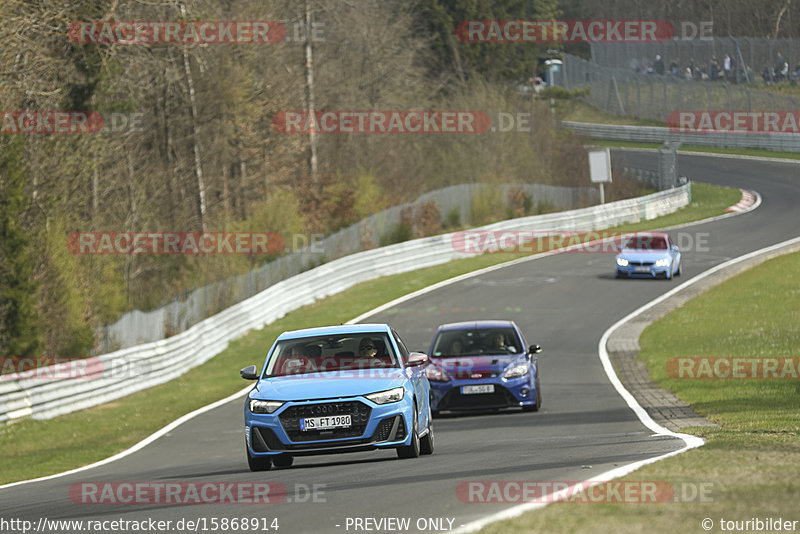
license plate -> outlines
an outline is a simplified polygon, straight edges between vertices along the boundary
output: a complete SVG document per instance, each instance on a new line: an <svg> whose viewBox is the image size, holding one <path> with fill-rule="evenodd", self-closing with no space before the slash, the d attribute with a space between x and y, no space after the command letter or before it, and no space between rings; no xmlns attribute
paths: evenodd
<svg viewBox="0 0 800 534"><path fill-rule="evenodd" d="M648 266L637 266L635 269L636 272L650 272L650 267Z"/></svg>
<svg viewBox="0 0 800 534"><path fill-rule="evenodd" d="M461 386L461 394L479 394L494 393L494 387L493 383L488 385L477 385Z"/></svg>
<svg viewBox="0 0 800 534"><path fill-rule="evenodd" d="M305 431L316 430L322 430L342 428L349 428L352 424L351 419L351 415L340 415L336 416L332 416L305 418L301 418L299 421L301 430Z"/></svg>

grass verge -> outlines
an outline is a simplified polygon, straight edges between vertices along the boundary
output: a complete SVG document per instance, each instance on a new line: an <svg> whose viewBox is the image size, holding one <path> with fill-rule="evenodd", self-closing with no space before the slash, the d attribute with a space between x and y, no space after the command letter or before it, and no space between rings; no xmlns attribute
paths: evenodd
<svg viewBox="0 0 800 534"><path fill-rule="evenodd" d="M705 446L642 468L620 481L664 481L676 488L706 489L705 497L658 504L556 504L513 520L494 524L481 531L488 533L534 532L538 531L639 533L644 532L703 532L701 523L706 517L713 521L712 532L721 532L720 521L780 518L798 521L797 500L800 489L797 479L797 467L800 463L800 382L796 379L739 379L695 380L670 378L666 371L667 360L674 357L796 357L800 338L800 252L774 259L741 274L701 295L648 327L640 338L641 351L639 358L646 362L652 378L659 386L674 392L698 412L721 426L684 429L708 440Z"/></svg>
<svg viewBox="0 0 800 534"><path fill-rule="evenodd" d="M360 284L346 291L297 310L270 325L234 341L219 355L175 380L97 407L43 421L28 419L9 425L0 426L0 484L56 473L100 460L127 448L184 414L211 403L244 388L246 384L238 375L238 369L253 363L260 364L275 338L283 331L325 324L337 324L351 319L379 305L421 288L458 275L519 258L522 254L488 254L402 274L382 278ZM721 213L740 198L738 190L702 184L693 184L693 203L674 214L633 225L624 230L646 230L697 220ZM58 439L42 439L42 436L58 436Z"/></svg>

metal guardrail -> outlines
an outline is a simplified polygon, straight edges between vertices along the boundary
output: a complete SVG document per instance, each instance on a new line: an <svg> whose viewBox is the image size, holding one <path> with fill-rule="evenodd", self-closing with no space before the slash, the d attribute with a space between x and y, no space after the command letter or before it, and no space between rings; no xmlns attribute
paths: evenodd
<svg viewBox="0 0 800 534"><path fill-rule="evenodd" d="M485 184L468 183L446 187L426 193L414 201L378 212L359 222L342 229L322 239L314 245L285 255L242 274L223 279L195 289L158 308L147 311L134 310L124 314L113 323L99 328L97 332L97 349L101 354L163 339L186 330L197 323L282 281L320 264L377 246L402 222L404 210L415 211L425 203L433 203L439 208L441 219L445 220L448 214L454 211L462 224L472 224L472 199L490 185ZM533 203L543 203L561 210L598 203L596 187L569 187L540 184L506 184L497 186L507 201L510 191L520 191L530 196Z"/></svg>
<svg viewBox="0 0 800 534"><path fill-rule="evenodd" d="M756 133L685 133L677 132L665 127L649 127L597 124L563 121L562 125L580 135L598 139L618 140L653 143L662 143L667 141L699 146L706 146L726 148L758 148L776 151L789 152L800 152L800 134Z"/></svg>
<svg viewBox="0 0 800 534"><path fill-rule="evenodd" d="M455 249L452 233L424 238L357 253L330 262L282 281L172 337L99 356L87 367L85 377L27 378L0 378L0 424L26 417L45 419L95 406L168 381L205 362L225 349L229 342L250 330L263 327L293 310L371 279L440 264L471 255ZM622 200L603 205L564 212L513 219L482 227L476 230L531 230L542 231L595 230L656 217L672 212L688 204L690 199L690 184L639 198Z"/></svg>

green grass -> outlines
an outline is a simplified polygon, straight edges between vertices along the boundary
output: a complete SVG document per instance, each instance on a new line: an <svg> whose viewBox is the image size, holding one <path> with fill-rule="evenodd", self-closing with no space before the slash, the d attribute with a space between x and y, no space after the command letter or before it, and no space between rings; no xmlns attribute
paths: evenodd
<svg viewBox="0 0 800 534"><path fill-rule="evenodd" d="M693 182L691 185L692 201L690 205L680 209L675 212L644 223L626 224L616 226L611 230L626 231L662 228L678 225L714 216L720 214L720 206L731 206L741 201L741 191L733 188L722 188L708 184Z"/></svg>
<svg viewBox="0 0 800 534"><path fill-rule="evenodd" d="M625 116L619 116L607 114L596 108L578 99L556 100L556 114L559 119L563 121L625 125L657 127L665 127L664 121L648 119L641 119Z"/></svg>
<svg viewBox="0 0 800 534"><path fill-rule="evenodd" d="M468 272L519 258L522 254L488 254L363 283L338 294L290 313L272 324L232 342L227 349L211 360L170 382L97 407L43 421L28 419L6 426L0 426L0 484L56 473L100 460L129 447L184 414L245 388L246 384L238 375L238 369L254 363L260 364L277 335L284 331L317 325L336 324L347 321L385 302L440 281ZM659 228L678 221L686 222L722 213L724 209L739 200L739 190L695 184L693 203L675 214L632 226L626 230ZM58 436L58 439L45 439L41 436Z"/></svg>
<svg viewBox="0 0 800 534"><path fill-rule="evenodd" d="M501 533L545 531L570 532L702 532L701 521L706 517L714 520L713 532L720 532L719 521L769 517L798 520L797 501L800 491L797 473L800 457L800 381L767 379L711 380L674 379L667 376L666 363L672 357L735 357L798 356L797 348L800 344L800 252L771 260L712 289L649 326L640 338L642 350L639 356L646 364L657 384L675 393L698 412L721 426L684 429L708 440L705 446L642 468L620 480L635 481L665 481L676 487L682 483L710 485L710 502L691 502L652 504L558 504L525 515L517 519L492 525L480 532Z"/></svg>

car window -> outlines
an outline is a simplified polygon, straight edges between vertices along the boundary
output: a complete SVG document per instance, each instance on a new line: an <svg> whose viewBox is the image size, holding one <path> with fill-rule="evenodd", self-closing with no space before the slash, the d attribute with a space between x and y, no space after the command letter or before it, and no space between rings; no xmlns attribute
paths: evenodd
<svg viewBox="0 0 800 534"><path fill-rule="evenodd" d="M338 334L334 336L319 336L279 341L268 362L264 374L265 378L270 377L296 375L307 375L335 371L380 368L395 368L400 367L397 356L386 333L354 333L352 334ZM360 347L370 347L367 352L360 351Z"/></svg>
<svg viewBox="0 0 800 534"><path fill-rule="evenodd" d="M409 357L410 353L395 330L392 330L397 345L400 352L400 356L405 364L409 361Z"/></svg>
<svg viewBox="0 0 800 534"><path fill-rule="evenodd" d="M666 239L662 236L638 235L626 241L624 248L638 250L665 250L668 248Z"/></svg>
<svg viewBox="0 0 800 534"><path fill-rule="evenodd" d="M508 327L500 327L498 328L491 328L448 330L440 331L435 340L431 356L436 357L461 356L472 356L486 354L507 354L523 352L522 343L514 328Z"/></svg>

